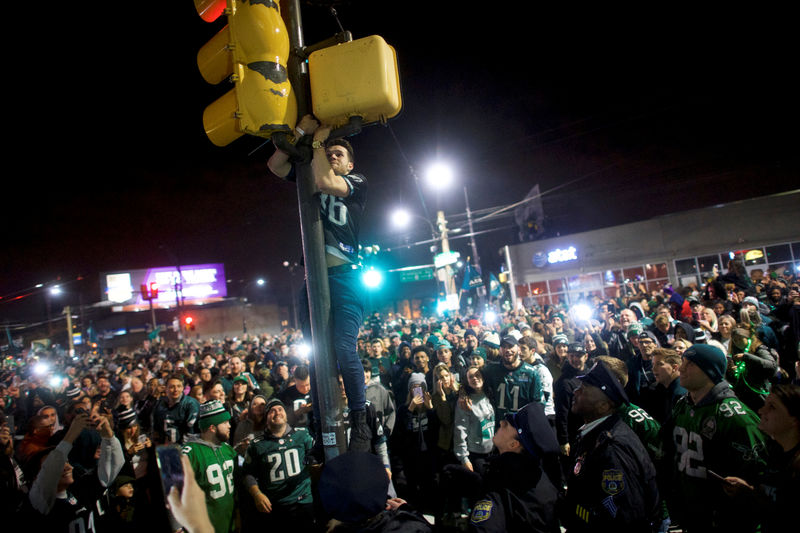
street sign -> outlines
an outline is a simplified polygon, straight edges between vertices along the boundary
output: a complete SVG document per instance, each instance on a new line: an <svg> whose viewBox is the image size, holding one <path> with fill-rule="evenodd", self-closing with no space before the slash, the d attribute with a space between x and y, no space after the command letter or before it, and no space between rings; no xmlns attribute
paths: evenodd
<svg viewBox="0 0 800 533"><path fill-rule="evenodd" d="M427 268L408 271L400 271L400 281L404 283L417 281L421 281L433 279L434 275L432 269Z"/></svg>

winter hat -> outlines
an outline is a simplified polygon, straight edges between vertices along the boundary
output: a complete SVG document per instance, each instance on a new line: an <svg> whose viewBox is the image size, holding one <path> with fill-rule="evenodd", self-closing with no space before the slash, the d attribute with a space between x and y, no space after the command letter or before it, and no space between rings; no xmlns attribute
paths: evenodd
<svg viewBox="0 0 800 533"><path fill-rule="evenodd" d="M324 509L331 517L342 522L354 523L363 522L381 513L385 508L388 496L389 478L380 458L373 453L350 451L327 461L320 476L318 488L321 502Z"/></svg>
<svg viewBox="0 0 800 533"><path fill-rule="evenodd" d="M411 391L416 385L421 385L426 388L425 374L417 372L415 372L410 375L408 382L408 390Z"/></svg>
<svg viewBox="0 0 800 533"><path fill-rule="evenodd" d="M76 385L71 386L73 387L68 388L65 392L67 398L71 400L74 400L81 395L81 389Z"/></svg>
<svg viewBox="0 0 800 533"><path fill-rule="evenodd" d="M499 334L495 332L490 332L485 334L481 342L483 344L491 348L500 348L500 341Z"/></svg>
<svg viewBox="0 0 800 533"><path fill-rule="evenodd" d="M201 431L204 431L212 425L217 425L229 420L231 416L220 400L211 400L200 405L200 411L198 425Z"/></svg>
<svg viewBox="0 0 800 533"><path fill-rule="evenodd" d="M753 296L748 296L743 299L742 303L745 304L751 304L757 307L759 307L759 301Z"/></svg>
<svg viewBox="0 0 800 533"><path fill-rule="evenodd" d="M135 410L131 408L120 411L117 419L118 429L125 429L134 425L138 424L137 414Z"/></svg>
<svg viewBox="0 0 800 533"><path fill-rule="evenodd" d="M707 342L708 338L705 330L701 327L697 327L693 329L694 335L693 343L697 344L698 343L703 344Z"/></svg>
<svg viewBox="0 0 800 533"><path fill-rule="evenodd" d="M552 345L555 346L559 344L569 344L569 341L567 336L563 334L559 334L552 337Z"/></svg>
<svg viewBox="0 0 800 533"><path fill-rule="evenodd" d="M642 333L643 329L642 325L637 322L634 322L629 325L626 333L628 338L631 338L631 336L637 336Z"/></svg>
<svg viewBox="0 0 800 533"><path fill-rule="evenodd" d="M683 357L695 363L711 380L715 385L724 380L727 364L726 356L718 347L701 344L692 346L683 353Z"/></svg>
<svg viewBox="0 0 800 533"><path fill-rule="evenodd" d="M269 413L269 412L273 407L278 406L283 407L285 410L285 406L283 402L277 398L271 398L267 403L265 407L265 413Z"/></svg>

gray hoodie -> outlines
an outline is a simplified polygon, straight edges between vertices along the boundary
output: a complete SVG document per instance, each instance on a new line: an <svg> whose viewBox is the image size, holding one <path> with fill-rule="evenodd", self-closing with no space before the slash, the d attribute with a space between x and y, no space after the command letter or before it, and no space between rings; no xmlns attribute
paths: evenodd
<svg viewBox="0 0 800 533"><path fill-rule="evenodd" d="M454 453L462 464L468 460L470 452L484 454L491 453L493 446L492 439L495 427L495 413L490 401L484 393L480 392L469 396L472 402L472 410L466 411L457 405L455 410L454 433Z"/></svg>

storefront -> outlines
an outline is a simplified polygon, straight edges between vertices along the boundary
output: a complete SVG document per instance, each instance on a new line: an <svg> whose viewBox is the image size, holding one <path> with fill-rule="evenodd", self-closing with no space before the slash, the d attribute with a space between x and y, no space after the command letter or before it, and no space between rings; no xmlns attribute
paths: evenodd
<svg viewBox="0 0 800 533"><path fill-rule="evenodd" d="M761 270L765 276L774 271L781 274L787 269L800 273L800 190L787 193L678 213L644 221L555 238L508 246L504 249L514 305L573 303L594 296L606 298L624 295L628 284L645 287L648 292L658 290L669 283L675 286L700 283L712 276L715 267L725 273L730 260L742 260L749 272Z"/></svg>

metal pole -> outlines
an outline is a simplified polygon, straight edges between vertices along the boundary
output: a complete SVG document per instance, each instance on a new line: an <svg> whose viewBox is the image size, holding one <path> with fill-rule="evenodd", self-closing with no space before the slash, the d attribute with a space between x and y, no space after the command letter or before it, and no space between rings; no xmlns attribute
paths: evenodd
<svg viewBox="0 0 800 533"><path fill-rule="evenodd" d="M464 190L466 212L470 237L470 242L474 264L477 269L479 274L482 276L482 272L480 263L480 259L474 237L475 235L469 202L468 193L468 189L465 185ZM476 288L479 299L480 306L483 307L484 301L485 301L486 291L485 287L482 284Z"/></svg>
<svg viewBox="0 0 800 533"><path fill-rule="evenodd" d="M299 209L309 307L315 374L315 384L319 406L321 431L326 461L346 452L347 446L342 422L342 405L339 391L337 363L333 355L330 321L330 296L326 262L324 252L324 237L315 184L310 161L303 161L295 164L297 180ZM310 113L308 75L304 58L299 55L305 49L299 0L289 0L283 4L287 9L288 26L291 49L288 65L289 76L298 103L298 117Z"/></svg>
<svg viewBox="0 0 800 533"><path fill-rule="evenodd" d="M66 318L67 336L69 351L70 356L74 355L74 346L72 332L72 327L71 310L70 306L65 306L64 311Z"/></svg>

